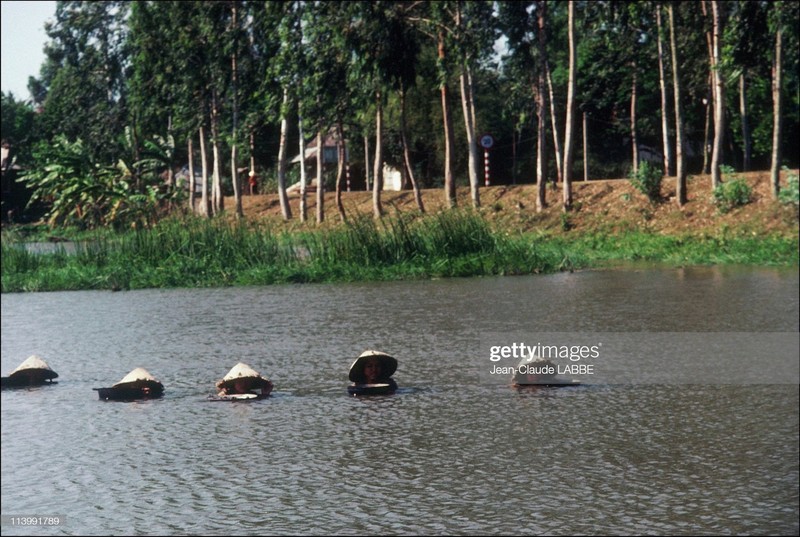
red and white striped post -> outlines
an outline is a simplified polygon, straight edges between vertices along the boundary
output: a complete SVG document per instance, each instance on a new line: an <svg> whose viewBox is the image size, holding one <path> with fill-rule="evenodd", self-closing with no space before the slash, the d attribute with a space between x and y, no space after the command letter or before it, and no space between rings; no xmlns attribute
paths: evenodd
<svg viewBox="0 0 800 537"><path fill-rule="evenodd" d="M486 133L481 136L479 140L480 144L484 149L484 162L485 182L485 186L490 186L490 179L489 156L489 149L493 148L494 140L490 134Z"/></svg>
<svg viewBox="0 0 800 537"><path fill-rule="evenodd" d="M485 186L490 186L490 178L489 157L489 153L488 149L484 149L484 159L485 163L484 167L485 175Z"/></svg>
<svg viewBox="0 0 800 537"><path fill-rule="evenodd" d="M346 165L346 191L349 192L351 191L350 172L349 162Z"/></svg>

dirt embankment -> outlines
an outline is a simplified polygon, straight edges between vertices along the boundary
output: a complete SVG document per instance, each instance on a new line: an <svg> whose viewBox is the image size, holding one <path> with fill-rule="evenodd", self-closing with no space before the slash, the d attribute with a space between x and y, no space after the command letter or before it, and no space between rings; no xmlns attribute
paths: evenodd
<svg viewBox="0 0 800 537"><path fill-rule="evenodd" d="M688 202L680 209L675 201L675 180L669 176L662 184L662 203L652 204L625 179L573 182L573 210L566 214L562 209L562 192L560 183L555 190L551 184L547 185L547 209L536 213L536 185L493 186L480 188L481 214L501 230L530 232L537 231L553 234L593 232L618 233L635 230L671 235L714 235L725 233L754 235L777 234L788 236L798 236L798 218L796 208L773 201L768 171L737 174L745 179L753 191L751 202L722 215L713 203L710 175L690 176L687 187ZM243 212L248 219L262 218L282 222L278 194L243 196ZM383 191L381 199L385 215L419 212L411 190L397 192ZM316 193L307 193L308 223L299 222L299 195L289 195L293 219L284 225L291 230L316 228ZM372 215L372 192L342 192L343 205L348 216ZM444 189L426 189L421 192L426 214L434 214L446 208ZM334 192L326 192L324 201L325 219L323 226L337 225L342 221L337 212ZM457 195L458 207L472 207L468 187L459 187ZM235 207L234 198L226 198L226 209L233 213ZM781 184L786 185L787 175L784 171L781 175Z"/></svg>

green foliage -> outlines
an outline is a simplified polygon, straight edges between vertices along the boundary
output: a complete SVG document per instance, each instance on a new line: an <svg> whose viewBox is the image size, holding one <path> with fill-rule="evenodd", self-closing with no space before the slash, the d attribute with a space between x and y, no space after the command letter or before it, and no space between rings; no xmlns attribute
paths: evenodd
<svg viewBox="0 0 800 537"><path fill-rule="evenodd" d="M579 266L578 257L564 253L562 248L547 248L524 238L511 239L493 231L479 215L470 211L452 211L430 218L399 217L378 222L368 217L356 218L348 226L296 235L278 234L269 225L214 221L197 218L164 221L151 229L125 232L112 239L100 239L75 255L31 254L13 243L3 241L2 286L3 292L66 289L128 289L154 287L253 285L287 282L374 280L433 277L470 276L486 274L517 274L557 270Z"/></svg>
<svg viewBox="0 0 800 537"><path fill-rule="evenodd" d="M636 173L631 172L630 177L630 182L638 191L647 196L649 200L653 203L660 201L661 197L661 185L663 176L660 168L645 161L640 164Z"/></svg>
<svg viewBox="0 0 800 537"><path fill-rule="evenodd" d="M491 132L498 142L492 152L492 174L497 183L532 179L534 78L539 71L538 15L546 11L542 36L547 38L543 51L552 77L554 114L563 118L567 67L568 3L498 2L114 2L58 2L56 18L48 28L47 60L31 84L37 109L32 129L17 129L26 139L63 134L71 140L81 139L98 162L118 162L122 157L116 143L126 125L135 125L140 141L171 132L179 143L172 159L183 165L187 137L196 137L201 124L223 154L253 132L257 165L267 177L274 162L278 119L287 115L292 125L290 158L296 150L295 115L300 99L308 135L341 121L345 124L353 164L360 160L363 136L372 136L378 90L384 107L384 159L399 162L400 102L397 89L404 89L406 102L405 129L420 185L438 187L442 180L445 141L439 85L449 84L454 139L450 156L456 181L466 181L466 137L458 104L461 67L469 67L475 89L476 121L479 132ZM637 90L637 137L642 144L658 147L661 134L654 3L583 2L577 5L579 93L576 97L587 117L587 139L592 177L625 177L630 156L629 108L634 70ZM721 2L726 21L722 70L728 75L744 73L753 168L763 167L770 154L773 112L769 73L777 24L784 28L782 151L792 165L797 162L798 112L797 10L789 3ZM685 2L674 5L684 102L696 104L684 110L687 139L700 144L706 109L699 104L707 95L708 60L705 36L708 22L699 3ZM735 154L743 144L737 91L729 91L725 100ZM493 48L499 30L506 37L501 60ZM17 138L15 148L21 160L32 152ZM15 110L3 101L3 132L6 139L6 114ZM699 170L700 159L692 156L687 164L691 171ZM240 147L239 158L246 161L248 151ZM438 49L439 31L443 37L441 58Z"/></svg>
<svg viewBox="0 0 800 537"><path fill-rule="evenodd" d="M800 190L798 186L798 175L793 173L789 173L786 186L779 191L779 201L784 204L790 205L794 205L796 210L800 205ZM784 172L788 172L787 168L783 167Z"/></svg>
<svg viewBox="0 0 800 537"><path fill-rule="evenodd" d="M572 230L574 227L574 223L572 222L570 214L562 212L560 215L561 230L566 232Z"/></svg>
<svg viewBox="0 0 800 537"><path fill-rule="evenodd" d="M98 161L116 161L114 141L120 135L126 111L126 67L131 61L128 48L127 25L130 2L109 1L105 2L57 2L55 20L45 28L50 40L45 48L46 60L40 71L46 92L43 103L44 108L38 120L47 138L64 135L71 139L81 139L87 151Z"/></svg>
<svg viewBox="0 0 800 537"><path fill-rule="evenodd" d="M2 292L45 291L76 289L127 289L169 287L203 287L237 285L259 285L294 282L353 281L541 273L575 269L622 261L660 261L673 264L746 263L769 265L798 264L797 237L739 235L724 233L715 236L679 237L640 232L611 235L604 233L547 238L537 235L512 235L493 231L479 215L470 211L451 211L429 218L398 217L376 221L370 217L356 218L347 226L295 235L278 232L268 224L192 218L164 220L152 229L139 229L100 238L70 256L62 252L33 255L7 236L2 242Z"/></svg>
<svg viewBox="0 0 800 537"><path fill-rule="evenodd" d="M155 221L159 205L164 196L155 186L146 186L139 190L134 189L130 182L133 176L125 172L126 167L119 168L102 164L94 160L92 154L80 139L71 142L61 134L51 143L42 143L33 151L37 165L21 178L33 191L30 203L41 202L49 205L47 216L50 226L76 225L83 228L94 228L102 226L149 225Z"/></svg>
<svg viewBox="0 0 800 537"><path fill-rule="evenodd" d="M724 214L729 212L735 208L745 205L751 201L752 195L752 190L744 179L735 174L733 168L726 165L720 167L724 178L724 182L715 188L713 192L714 203L719 211Z"/></svg>
<svg viewBox="0 0 800 537"><path fill-rule="evenodd" d="M23 101L16 101L11 91L7 94L2 91L2 102L0 108L2 115L2 140L11 144L13 150L14 158L19 157L19 162L27 162L30 157L30 148L28 144L35 130L35 113L31 106Z"/></svg>

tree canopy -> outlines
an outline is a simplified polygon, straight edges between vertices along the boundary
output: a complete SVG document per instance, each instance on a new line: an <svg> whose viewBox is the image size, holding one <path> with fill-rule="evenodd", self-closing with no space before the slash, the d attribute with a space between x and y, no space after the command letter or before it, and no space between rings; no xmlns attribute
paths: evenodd
<svg viewBox="0 0 800 537"><path fill-rule="evenodd" d="M496 142L491 154L493 183L535 183L537 137L564 133L569 55L567 1L430 2L405 0L364 2L300 1L139 1L58 1L54 22L45 28L49 39L39 77L30 79L31 102L3 94L2 137L28 169L45 165L35 157L59 151L41 151L41 144L82 152L90 162L115 168L120 160L141 161L149 143L173 147L160 168L140 166L130 189L141 195L162 187L165 168L177 170L199 155L188 155L188 140L198 152L198 129L205 126L220 150L242 144L242 149L220 174L224 193L231 194L233 170L253 160L267 178L277 176L281 118L295 121L299 106L308 138L342 125L352 166L363 169L368 161L360 140L375 133L376 106L383 107L381 158L391 165L411 171L421 187L442 187L448 158L457 185L470 185L472 131L491 134ZM688 172L702 172L712 69L719 69L726 82L722 163L735 167L768 168L773 147L772 66L776 33L780 27L783 45L780 155L788 166L798 167L800 111L798 65L798 7L795 3L744 0L718 3L723 28L721 65L710 66L707 34L712 27L711 10L702 2L672 3L678 43ZM586 115L587 147L576 144L576 153L587 152L589 178L625 177L632 168L631 139L651 153L663 148L655 9L665 2L574 1L577 54L575 106ZM462 95L471 113L452 113L452 154L446 155L441 86L449 85L453 110L458 110L457 89L464 79L472 86ZM538 76L545 65L552 85L551 108L536 107ZM553 146L544 155L551 180L558 170ZM537 129L536 110L552 110L546 130ZM537 28L537 10L547 8L546 27ZM288 147L296 148L297 132L290 130ZM667 142L674 145L674 123ZM584 160L576 157L576 176ZM539 49L539 31L547 34ZM669 57L664 66L671 79Z"/></svg>

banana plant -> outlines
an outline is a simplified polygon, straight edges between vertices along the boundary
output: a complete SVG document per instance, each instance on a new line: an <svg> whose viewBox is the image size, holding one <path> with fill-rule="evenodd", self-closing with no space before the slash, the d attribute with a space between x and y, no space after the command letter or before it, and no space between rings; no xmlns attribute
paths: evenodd
<svg viewBox="0 0 800 537"><path fill-rule="evenodd" d="M36 166L21 178L32 190L30 204L40 202L50 206L46 215L49 226L76 225L85 228L142 224L147 225L153 223L162 201L171 194L161 192L158 184L147 184L142 191L134 188L132 183L136 176L131 172L136 169L138 162L128 165L122 158L116 167L93 161L91 154L81 140L71 141L59 134L52 142L40 144L34 151Z"/></svg>

